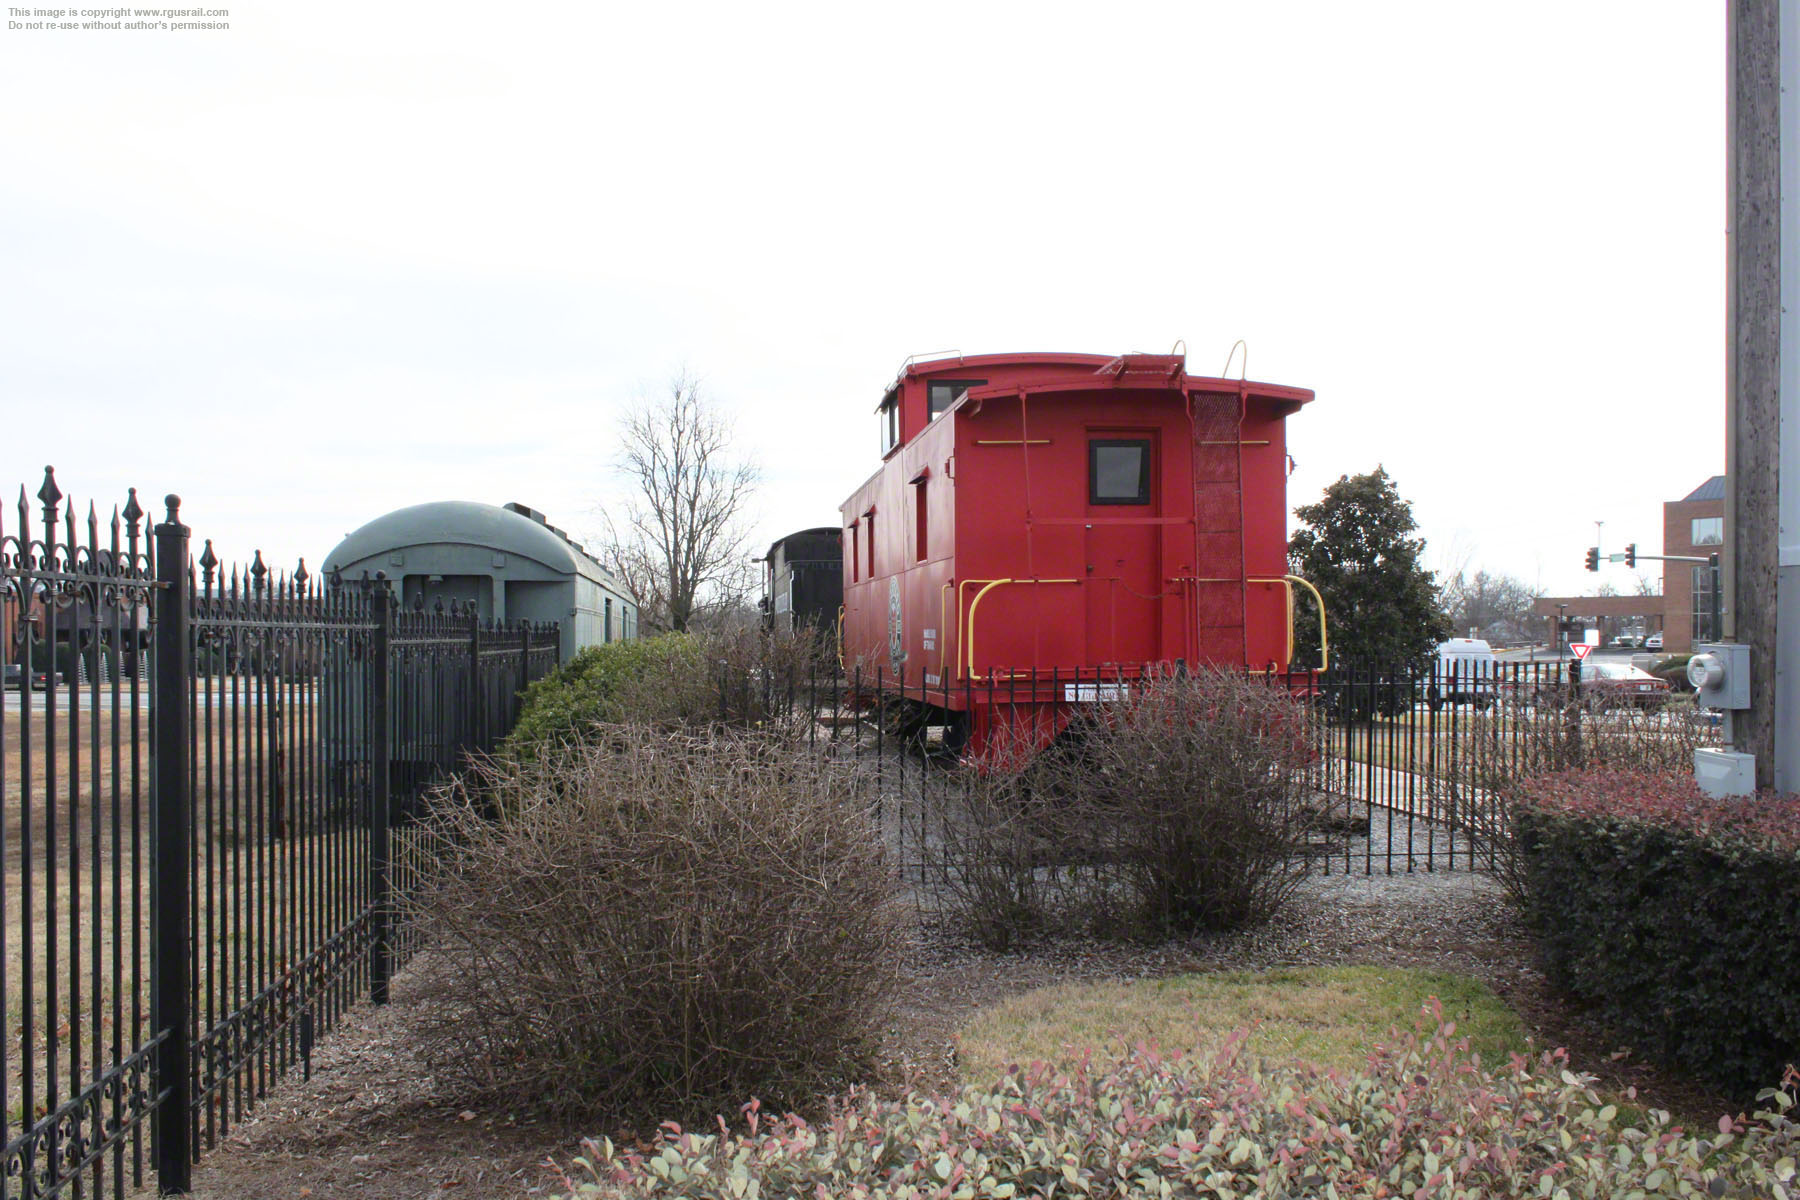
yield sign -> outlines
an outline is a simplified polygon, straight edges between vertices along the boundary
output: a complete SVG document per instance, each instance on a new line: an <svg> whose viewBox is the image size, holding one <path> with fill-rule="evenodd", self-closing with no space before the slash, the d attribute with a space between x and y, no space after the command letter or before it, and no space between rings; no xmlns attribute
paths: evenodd
<svg viewBox="0 0 1800 1200"><path fill-rule="evenodd" d="M1594 647L1590 644L1584 643L1575 643L1570 645L1570 650L1578 661L1585 659Z"/></svg>

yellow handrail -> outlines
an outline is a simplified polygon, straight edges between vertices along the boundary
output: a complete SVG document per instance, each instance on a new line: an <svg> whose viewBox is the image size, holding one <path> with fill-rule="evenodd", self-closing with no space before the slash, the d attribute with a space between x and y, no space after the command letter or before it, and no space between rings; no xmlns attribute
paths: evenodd
<svg viewBox="0 0 1800 1200"><path fill-rule="evenodd" d="M959 610L959 651L958 666L960 675L966 679L972 673L974 656L974 639L976 610L983 596L994 588L1006 584L1075 584L1082 581L1074 578L1058 579L1007 579L989 580L963 580L958 586L974 583L985 584L969 603L967 614L966 639L963 635L962 615ZM967 646L966 656L961 652L965 642Z"/></svg>
<svg viewBox="0 0 1800 1200"><path fill-rule="evenodd" d="M1321 658L1319 670L1324 672L1329 666L1328 639L1325 607L1322 596L1313 584L1301 577L1288 574L1285 579L1304 587L1313 595L1317 607L1320 625L1320 648Z"/></svg>
<svg viewBox="0 0 1800 1200"><path fill-rule="evenodd" d="M841 671L846 670L843 649L843 629L846 613L845 606L840 604L836 626L837 660Z"/></svg>
<svg viewBox="0 0 1800 1200"><path fill-rule="evenodd" d="M964 604L965 588L971 584L987 584L992 580L970 579L954 580L954 585L958 608L956 629L957 633L956 642L957 657L955 664L957 678L964 677L963 661L964 655L963 650L966 643L964 625L965 608Z"/></svg>
<svg viewBox="0 0 1800 1200"><path fill-rule="evenodd" d="M947 686L949 681L948 673L944 671L945 652L943 642L947 640L945 624L947 612L947 603L948 593L953 586L951 582L945 582L940 587L940 621L937 630L937 639L940 668L940 682ZM960 637L957 648L960 656Z"/></svg>
<svg viewBox="0 0 1800 1200"><path fill-rule="evenodd" d="M1282 583L1287 595L1288 618L1287 660L1291 669L1294 649L1294 611L1292 585L1297 584L1307 589L1313 596L1317 606L1321 628L1320 637L1321 660L1319 670L1324 671L1329 666L1325 610L1322 597L1314 585L1300 576L1286 575L1278 578L1246 578L1245 583L1271 584Z"/></svg>
<svg viewBox="0 0 1800 1200"><path fill-rule="evenodd" d="M972 671L974 658L973 649L974 626L976 611L981 600L987 593L996 587L1013 582L1010 578L988 581L975 595L969 604L967 616L967 638L959 638L959 661L962 665L960 673L963 678L968 678ZM963 653L963 648L966 644L968 653Z"/></svg>

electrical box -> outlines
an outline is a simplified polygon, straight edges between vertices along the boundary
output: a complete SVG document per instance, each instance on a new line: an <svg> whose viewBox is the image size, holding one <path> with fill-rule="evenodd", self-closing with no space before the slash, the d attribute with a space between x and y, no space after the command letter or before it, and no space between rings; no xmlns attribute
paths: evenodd
<svg viewBox="0 0 1800 1200"><path fill-rule="evenodd" d="M1698 645L1687 669L1689 681L1696 688L1696 704L1702 708L1737 711L1750 708L1750 647L1742 644L1719 643Z"/></svg>
<svg viewBox="0 0 1800 1200"><path fill-rule="evenodd" d="M1694 769L1696 782L1704 793L1715 798L1746 797L1755 795L1755 760L1752 754L1726 750L1702 748L1694 750Z"/></svg>

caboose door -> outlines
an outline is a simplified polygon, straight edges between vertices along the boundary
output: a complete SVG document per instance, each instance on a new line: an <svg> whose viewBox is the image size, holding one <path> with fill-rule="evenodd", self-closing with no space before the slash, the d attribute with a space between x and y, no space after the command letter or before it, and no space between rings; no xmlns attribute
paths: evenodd
<svg viewBox="0 0 1800 1200"><path fill-rule="evenodd" d="M1161 657L1163 583L1159 431L1153 428L1089 428L1087 432L1087 501L1085 531L1085 598L1089 665L1106 670L1114 666L1129 668Z"/></svg>

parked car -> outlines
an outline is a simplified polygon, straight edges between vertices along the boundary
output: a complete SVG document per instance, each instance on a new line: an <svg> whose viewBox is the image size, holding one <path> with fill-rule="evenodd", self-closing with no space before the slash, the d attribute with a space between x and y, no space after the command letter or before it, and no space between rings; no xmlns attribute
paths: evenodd
<svg viewBox="0 0 1800 1200"><path fill-rule="evenodd" d="M1687 666L1693 655L1683 653L1656 660L1647 668L1651 674L1670 683L1673 692L1682 693L1691 693L1696 690L1687 673Z"/></svg>
<svg viewBox="0 0 1800 1200"><path fill-rule="evenodd" d="M1657 632L1646 638L1643 645L1645 649L1659 651L1663 649L1664 643L1664 638L1662 632Z"/></svg>
<svg viewBox="0 0 1800 1200"><path fill-rule="evenodd" d="M1445 703L1454 704L1470 703L1479 708L1491 706L1497 694L1499 669L1497 658L1487 640L1471 638L1453 638L1437 645L1434 671L1426 689L1426 702L1435 711Z"/></svg>
<svg viewBox="0 0 1800 1200"><path fill-rule="evenodd" d="M1613 639L1611 645L1620 648L1634 648L1639 644L1636 636L1629 634L1620 634Z"/></svg>
<svg viewBox="0 0 1800 1200"><path fill-rule="evenodd" d="M1582 697L1607 707L1631 706L1658 707L1671 697L1670 682L1641 669L1622 662L1596 661L1591 657L1582 664L1579 687Z"/></svg>
<svg viewBox="0 0 1800 1200"><path fill-rule="evenodd" d="M41 691L49 687L59 686L62 680L61 674L45 669L36 669L31 672L31 690ZM8 663L4 668L3 688L9 690L20 689L23 676L23 668L20 664Z"/></svg>

